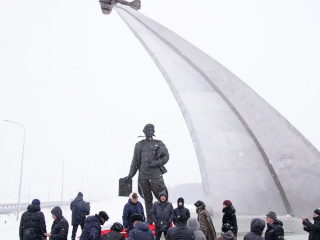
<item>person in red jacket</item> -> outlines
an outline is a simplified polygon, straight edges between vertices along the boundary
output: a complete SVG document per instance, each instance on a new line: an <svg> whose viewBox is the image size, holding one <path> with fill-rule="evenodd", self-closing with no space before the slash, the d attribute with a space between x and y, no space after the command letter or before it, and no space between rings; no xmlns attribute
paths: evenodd
<svg viewBox="0 0 320 240"><path fill-rule="evenodd" d="M135 0L130 2L123 0L99 0L102 12L103 12L103 14L109 15L111 12L114 6L118 3L129 6L134 9L137 10L139 10L141 7L141 1L139 0Z"/></svg>

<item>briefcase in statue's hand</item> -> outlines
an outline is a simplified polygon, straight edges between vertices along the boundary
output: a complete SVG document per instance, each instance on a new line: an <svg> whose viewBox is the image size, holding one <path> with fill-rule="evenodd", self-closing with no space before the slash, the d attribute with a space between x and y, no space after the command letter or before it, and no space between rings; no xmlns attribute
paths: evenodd
<svg viewBox="0 0 320 240"><path fill-rule="evenodd" d="M124 178L120 178L119 181L119 196L122 196L129 197L129 196L132 192L132 179L126 181L126 179Z"/></svg>

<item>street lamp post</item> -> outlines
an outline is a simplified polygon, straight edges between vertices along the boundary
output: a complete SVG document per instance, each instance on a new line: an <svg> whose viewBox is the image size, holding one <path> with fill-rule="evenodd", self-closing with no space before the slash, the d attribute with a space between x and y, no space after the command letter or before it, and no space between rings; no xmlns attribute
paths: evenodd
<svg viewBox="0 0 320 240"><path fill-rule="evenodd" d="M61 204L63 201L63 192L64 178L64 157L63 156L58 154L52 153L53 155L61 157L63 161L62 176L62 181L61 196Z"/></svg>
<svg viewBox="0 0 320 240"><path fill-rule="evenodd" d="M91 196L92 182L92 178L88 176L86 177L90 178L90 203L91 201Z"/></svg>
<svg viewBox="0 0 320 240"><path fill-rule="evenodd" d="M31 176L29 180L29 184L28 197L28 205L30 203L29 200L30 193L31 181L33 178L34 177L38 176L39 175L35 175Z"/></svg>
<svg viewBox="0 0 320 240"><path fill-rule="evenodd" d="M83 192L83 185L84 173L82 169L76 168L74 169L78 170L82 172L82 194Z"/></svg>
<svg viewBox="0 0 320 240"><path fill-rule="evenodd" d="M23 139L22 158L21 162L20 179L19 191L18 204L17 221L19 220L20 210L20 205L21 189L22 181L23 165L24 152L25 138L25 128L22 124L15 122L10 121L8 120L4 120L7 122L19 125L23 128L24 132Z"/></svg>

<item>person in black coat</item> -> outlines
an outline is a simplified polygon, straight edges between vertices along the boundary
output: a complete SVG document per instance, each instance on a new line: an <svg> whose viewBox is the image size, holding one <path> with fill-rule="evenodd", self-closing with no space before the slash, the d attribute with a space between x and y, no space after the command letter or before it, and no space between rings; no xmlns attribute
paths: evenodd
<svg viewBox="0 0 320 240"><path fill-rule="evenodd" d="M189 240L194 240L195 238L194 232L193 229L187 227L187 220L188 220L186 215L180 215L180 217L176 219L176 223L175 227L170 228L167 233L166 240L182 240L180 239Z"/></svg>
<svg viewBox="0 0 320 240"><path fill-rule="evenodd" d="M223 208L222 212L224 213L223 216L222 221L222 225L226 224L224 223L229 223L233 228L231 231L233 232L235 237L237 237L237 234L238 230L236 214L235 213L236 211L233 206L231 201L229 200L225 200L223 203Z"/></svg>
<svg viewBox="0 0 320 240"><path fill-rule="evenodd" d="M61 208L58 205L51 210L52 217L54 220L51 230L51 233L47 233L43 234L48 237L49 237L50 240L67 240L68 232L69 225L67 220L63 217Z"/></svg>
<svg viewBox="0 0 320 240"><path fill-rule="evenodd" d="M244 240L264 240L264 238L262 236L263 231L265 227L265 221L261 219L257 218L253 218L251 222L251 232L247 233L244 237Z"/></svg>
<svg viewBox="0 0 320 240"><path fill-rule="evenodd" d="M153 204L152 208L151 209L151 217L153 222L155 222L155 226L156 240L160 240L162 233L162 231L166 237L167 233L167 232L170 227L170 225L173 220L174 215L173 214L173 207L171 203L167 201L167 195L165 191L162 191L159 195L159 200Z"/></svg>
<svg viewBox="0 0 320 240"><path fill-rule="evenodd" d="M101 240L101 225L103 225L109 218L106 212L102 211L100 211L99 214L95 214L94 216L90 216L86 218L84 228L81 235L80 240Z"/></svg>
<svg viewBox="0 0 320 240"><path fill-rule="evenodd" d="M190 213L189 209L184 207L184 200L181 196L179 199L178 197L177 204L177 208L174 209L174 214L173 223L176 224L178 218L182 216L186 216L187 220L190 218Z"/></svg>
<svg viewBox="0 0 320 240"><path fill-rule="evenodd" d="M144 211L142 204L138 201L138 197L137 193L131 193L129 197L128 203L124 206L123 214L122 216L123 224L127 233L129 233L133 228L132 220L132 216L135 214L141 214L145 218Z"/></svg>
<svg viewBox="0 0 320 240"><path fill-rule="evenodd" d="M84 226L84 223L86 216L90 214L90 206L87 202L83 201L83 195L80 191L72 203L71 201L70 208L72 212L72 221L71 223L73 227L71 238L73 240L75 240L75 238L77 231L79 225L80 225L82 230L83 230Z"/></svg>
<svg viewBox="0 0 320 240"><path fill-rule="evenodd" d="M112 226L110 232L101 236L101 240L125 240L125 238L123 234L121 234L124 228L122 224L117 222L115 222Z"/></svg>
<svg viewBox="0 0 320 240"><path fill-rule="evenodd" d="M284 240L284 236L283 223L279 220L278 220L275 212L270 211L270 212L266 214L267 229L265 233L265 240Z"/></svg>
<svg viewBox="0 0 320 240"><path fill-rule="evenodd" d="M144 222L144 218L142 215L138 214L134 214L132 217L133 228L130 232L128 237L127 240L154 240L154 237L152 232L146 222Z"/></svg>
<svg viewBox="0 0 320 240"><path fill-rule="evenodd" d="M320 209L316 209L315 211L314 209L314 214L313 218L314 220L314 224L313 224L304 216L302 216L303 223L304 229L305 231L309 232L309 236L308 240L320 240Z"/></svg>
<svg viewBox="0 0 320 240"><path fill-rule="evenodd" d="M27 211L22 214L20 224L19 230L19 234L20 240L42 240L44 237L44 233L48 232L47 231L46 228L46 224L44 214L39 210L41 210L40 206L40 202L37 198L32 201L32 204L27 207Z"/></svg>

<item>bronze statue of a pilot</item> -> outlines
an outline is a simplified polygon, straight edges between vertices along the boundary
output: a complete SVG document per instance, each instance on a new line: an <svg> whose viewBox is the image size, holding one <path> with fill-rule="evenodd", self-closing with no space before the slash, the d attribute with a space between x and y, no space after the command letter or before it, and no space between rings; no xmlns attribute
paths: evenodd
<svg viewBox="0 0 320 240"><path fill-rule="evenodd" d="M157 199L161 191L166 191L167 195L168 192L162 175L167 172L167 171L164 165L168 162L169 158L168 150L163 142L159 140L153 139L154 135L154 124L148 124L144 127L143 131L145 135L145 139L138 142L135 146L134 153L130 169L129 175L123 179L127 181L134 177L134 176L139 169L138 186L138 191L141 196L145 201L147 220L148 224L152 224L152 221L150 213L153 203L153 199L152 192Z"/></svg>

